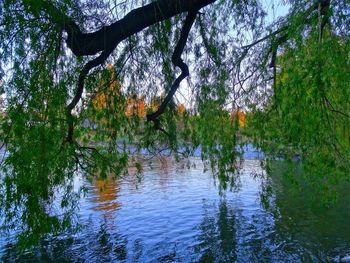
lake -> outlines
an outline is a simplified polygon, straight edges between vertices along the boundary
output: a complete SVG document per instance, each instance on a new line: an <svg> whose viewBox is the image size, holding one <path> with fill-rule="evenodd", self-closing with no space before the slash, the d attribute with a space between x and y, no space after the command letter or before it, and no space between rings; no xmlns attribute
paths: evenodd
<svg viewBox="0 0 350 263"><path fill-rule="evenodd" d="M278 161L273 176L267 176L260 164L260 159L250 154L243 163L240 175L232 189L221 190L219 183L211 173L203 171L203 163L196 156L185 161L176 162L169 158L154 159L151 163L145 161L142 180L136 184L134 180L114 179L88 181L80 177L76 177L76 186L84 185L89 192L80 200L78 217L83 229L74 235L63 234L43 240L38 246L19 255L14 241L11 236L0 238L0 261L9 262L148 262L327 262L328 259L350 254L350 199L348 195L342 195L338 203L332 208L326 208L304 201L308 198L299 193L289 191L277 177L282 175L283 166L282 161Z"/></svg>

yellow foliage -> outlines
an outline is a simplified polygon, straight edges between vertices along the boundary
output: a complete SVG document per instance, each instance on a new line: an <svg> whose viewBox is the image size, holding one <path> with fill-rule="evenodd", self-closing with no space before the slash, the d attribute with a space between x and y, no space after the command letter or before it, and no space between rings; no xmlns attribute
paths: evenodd
<svg viewBox="0 0 350 263"><path fill-rule="evenodd" d="M95 97L93 98L92 103L94 108L100 110L106 108L109 103L108 100L108 96L118 96L119 94L120 88L120 84L116 77L116 73L112 65L108 63L107 68L107 70L112 73L111 74L109 78L103 79L100 80L98 85L97 90L101 90L101 91L97 93ZM105 88L108 87L107 89Z"/></svg>
<svg viewBox="0 0 350 263"><path fill-rule="evenodd" d="M159 103L157 101L153 101L151 104L151 108L153 112L157 111L159 107Z"/></svg>
<svg viewBox="0 0 350 263"><path fill-rule="evenodd" d="M132 117L130 116L136 115L140 118L144 118L146 116L147 106L144 100L144 96L143 96L139 99L135 96L137 95L130 95L132 96L128 98L127 103L125 114L128 117Z"/></svg>
<svg viewBox="0 0 350 263"><path fill-rule="evenodd" d="M238 121L239 127L243 128L246 127L246 114L238 109L238 110L233 111L231 114L231 118L234 119L238 118Z"/></svg>
<svg viewBox="0 0 350 263"><path fill-rule="evenodd" d="M185 104L180 104L177 106L177 110L178 114L182 116L186 111L186 109L184 105Z"/></svg>
<svg viewBox="0 0 350 263"><path fill-rule="evenodd" d="M111 71L113 70L113 65L109 63L110 64L107 64L106 68Z"/></svg>
<svg viewBox="0 0 350 263"><path fill-rule="evenodd" d="M116 77L116 73L112 65L108 64L106 68L111 73L109 77L105 79L101 79L98 86L98 90L100 90L93 99L92 102L94 108L100 110L100 111L110 106L111 102L109 99L110 96L120 96L120 84ZM145 118L147 110L147 106L143 95L139 100L135 94L131 94L127 100L125 112L126 117L130 117L136 114L140 118Z"/></svg>
<svg viewBox="0 0 350 263"><path fill-rule="evenodd" d="M125 114L127 117L131 117L134 113L135 100L132 98L128 98L126 108Z"/></svg>
<svg viewBox="0 0 350 263"><path fill-rule="evenodd" d="M141 99L138 99L137 104L137 114L139 118L144 118L146 115L147 106L144 100L144 97L141 97Z"/></svg>

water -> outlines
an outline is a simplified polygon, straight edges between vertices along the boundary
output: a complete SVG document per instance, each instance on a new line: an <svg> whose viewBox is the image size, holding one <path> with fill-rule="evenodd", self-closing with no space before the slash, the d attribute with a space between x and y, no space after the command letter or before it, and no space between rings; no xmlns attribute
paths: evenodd
<svg viewBox="0 0 350 263"><path fill-rule="evenodd" d="M350 209L348 196L343 196L337 206L331 209L326 209L308 206L303 196L289 193L278 179L267 177L258 160L245 160L239 181L232 191L220 191L218 181L208 172L203 172L203 163L198 159L192 157L189 170L187 161L176 163L167 158L144 165L144 175L141 183L137 184L133 181L109 179L105 181L98 180L91 182L77 177L77 184L84 184L89 190L86 196L80 201L79 220L84 229L72 236L63 234L50 239L43 240L40 245L22 255L18 255L14 240L10 237L0 239L0 261L43 262L326 262L328 257L350 254ZM269 206L262 205L261 195L268 185L276 190L268 197Z"/></svg>

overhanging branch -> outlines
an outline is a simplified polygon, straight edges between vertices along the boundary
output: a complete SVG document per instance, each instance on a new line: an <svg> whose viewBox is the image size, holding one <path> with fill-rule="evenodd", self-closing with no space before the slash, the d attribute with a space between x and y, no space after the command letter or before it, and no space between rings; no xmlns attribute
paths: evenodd
<svg viewBox="0 0 350 263"><path fill-rule="evenodd" d="M67 113L68 131L67 135L66 140L67 141L71 143L73 142L73 137L74 125L73 120L72 111L76 106L80 100L82 96L84 89L84 82L86 77L91 69L103 63L114 49L113 47L112 49L106 50L102 52L99 56L85 64L79 75L77 89L74 96L72 100L67 106Z"/></svg>
<svg viewBox="0 0 350 263"><path fill-rule="evenodd" d="M157 111L147 115L147 121L152 121L156 123L158 118L165 110L169 102L170 102L179 86L182 80L186 78L189 74L189 70L187 65L184 62L181 57L182 54L187 41L190 30L195 20L198 10L190 11L187 16L183 26L179 40L176 46L172 56L172 62L175 67L179 67L181 70L181 74L176 78L171 87L168 93L163 101L157 110Z"/></svg>
<svg viewBox="0 0 350 263"><path fill-rule="evenodd" d="M133 10L122 19L93 33L81 34L72 40L76 39L76 42L73 41L70 47L75 55L91 55L110 47L116 45L128 37L156 23L172 17L181 13L188 12L191 10L197 10L216 1L216 0L159 0Z"/></svg>
<svg viewBox="0 0 350 263"><path fill-rule="evenodd" d="M42 0L38 0L32 5L44 11L54 23L59 24L66 32L68 36L66 41L68 46L76 56L94 55L102 51L116 46L128 37L135 34L152 25L161 21L165 20L182 13L189 12L192 10L198 10L216 1L217 0L158 0L144 6L135 9L130 12L123 18L94 32L88 33L84 33L84 30L79 28L77 24L69 17L61 12L62 11L49 1ZM37 12L33 10L32 13Z"/></svg>
<svg viewBox="0 0 350 263"><path fill-rule="evenodd" d="M182 61L181 56L191 27L197 13L190 10L197 10L216 1L217 0L158 0L129 12L124 18L95 32L89 33L85 33L72 18L65 14L54 2L43 0L28 0L23 2L24 6L35 16L39 17L42 11L54 23L60 26L67 34L67 45L75 55L80 56L95 55L100 52L99 56L89 61L82 69L79 75L77 88L73 98L66 108L68 129L66 140L69 144L73 142L74 123L72 112L80 100L84 89L84 81L90 70L103 63L121 41L156 23L172 17L180 13L189 12L184 25L179 42L174 52L172 59L173 64L181 69L182 73L175 81L167 97L158 110L151 118L155 120L164 110L167 104L173 96L181 81L189 74L187 65Z"/></svg>

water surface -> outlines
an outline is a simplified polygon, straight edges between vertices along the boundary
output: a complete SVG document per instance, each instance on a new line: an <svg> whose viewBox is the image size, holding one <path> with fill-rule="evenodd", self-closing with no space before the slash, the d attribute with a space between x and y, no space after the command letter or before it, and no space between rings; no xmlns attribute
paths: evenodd
<svg viewBox="0 0 350 263"><path fill-rule="evenodd" d="M240 177L233 190L220 190L219 184L210 172L203 172L203 163L197 158L177 163L167 157L144 165L144 174L141 182L137 184L132 180L96 180L91 182L77 177L77 184L84 184L88 189L87 195L80 201L79 220L83 227L81 231L73 236L64 234L42 241L39 246L23 255L17 253L15 242L9 237L0 239L0 259L6 262L16 261L27 262L149 262L326 262L327 258L350 253L350 215L349 198L344 195L336 207L329 209L316 208L308 206L302 196L290 193L280 182L272 177L267 177L258 160L245 160ZM270 185L273 190L267 200L269 207L262 205L261 195Z"/></svg>

